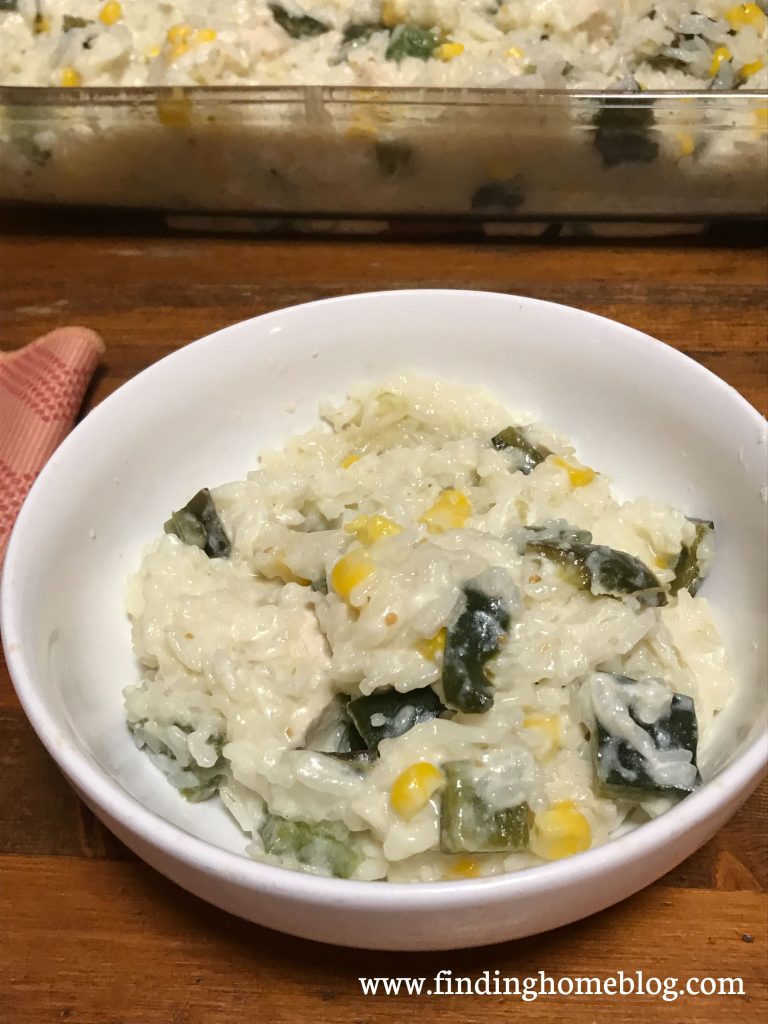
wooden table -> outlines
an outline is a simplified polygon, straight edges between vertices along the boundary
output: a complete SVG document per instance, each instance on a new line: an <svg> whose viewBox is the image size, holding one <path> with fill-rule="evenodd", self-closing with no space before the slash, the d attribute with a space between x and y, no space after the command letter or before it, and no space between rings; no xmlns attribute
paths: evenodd
<svg viewBox="0 0 768 1024"><path fill-rule="evenodd" d="M238 920L189 896L134 858L74 796L26 723L4 667L0 665L0 904L3 916L0 943L0 1018L11 1024L218 1024L317 1021L370 1024L422 1013L424 1020L491 1023L508 1019L593 1021L604 1014L615 1024L638 1019L763 1021L766 1007L766 783L708 845L649 889L586 921L537 937L463 953L390 954L343 950L286 937ZM644 330L676 346L730 382L758 408L766 412L766 258L758 228L724 229L704 239L629 243L484 242L470 237L451 241L286 240L172 235L155 218L5 213L0 276L3 348L15 348L57 325L83 323L103 333L108 352L85 403L90 409L135 373L180 345L229 323L286 305L348 292L416 286L467 287L512 292L581 306ZM647 975L743 977L746 997L683 997L673 1004L645 997L548 997L524 1004L510 997L363 997L359 976L433 976L440 968L477 978L485 969L507 975L601 976L641 970Z"/></svg>

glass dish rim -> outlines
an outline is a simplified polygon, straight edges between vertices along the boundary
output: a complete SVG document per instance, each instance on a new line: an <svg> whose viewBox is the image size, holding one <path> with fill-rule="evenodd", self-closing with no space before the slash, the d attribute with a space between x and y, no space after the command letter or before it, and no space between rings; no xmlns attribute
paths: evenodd
<svg viewBox="0 0 768 1024"><path fill-rule="evenodd" d="M250 103L305 103L309 100L331 104L347 104L440 105L452 107L487 106L511 106L546 107L570 104L574 101L604 103L607 99L614 105L629 107L659 102L691 102L708 106L747 105L757 100L768 105L768 90L651 90L633 93L588 89L536 89L452 87L301 85L226 85L95 86L64 87L48 86L0 85L0 106L73 107L84 105L101 107L142 106L155 103L159 99L181 99L244 105Z"/></svg>

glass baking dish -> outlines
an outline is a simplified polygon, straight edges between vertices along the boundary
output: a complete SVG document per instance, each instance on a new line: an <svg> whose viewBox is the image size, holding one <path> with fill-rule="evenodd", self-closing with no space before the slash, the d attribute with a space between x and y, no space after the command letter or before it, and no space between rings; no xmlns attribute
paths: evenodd
<svg viewBox="0 0 768 1024"><path fill-rule="evenodd" d="M0 87L0 200L5 202L144 208L179 213L245 214L273 218L445 218L503 223L531 221L709 221L725 218L761 218L768 212L768 95L763 92L613 92L319 87L75 88Z"/></svg>

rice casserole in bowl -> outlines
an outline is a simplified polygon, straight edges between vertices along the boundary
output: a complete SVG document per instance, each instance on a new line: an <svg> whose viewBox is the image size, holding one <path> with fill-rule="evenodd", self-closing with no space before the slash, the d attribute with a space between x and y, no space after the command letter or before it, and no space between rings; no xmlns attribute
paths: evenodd
<svg viewBox="0 0 768 1024"><path fill-rule="evenodd" d="M487 393L420 379L399 378L354 391L340 406L323 405L323 423L264 456L246 480L199 492L166 522L166 535L150 547L127 591L134 647L143 668L142 680L125 689L127 720L136 742L192 803L218 795L249 838L248 853L259 859L322 874L363 880L420 881L481 877L570 856L605 842L618 829L657 816L700 785L697 758L735 686L707 601L697 593L713 562L715 525L644 498L619 503L606 476L581 463L568 440L539 424L521 424Z"/></svg>

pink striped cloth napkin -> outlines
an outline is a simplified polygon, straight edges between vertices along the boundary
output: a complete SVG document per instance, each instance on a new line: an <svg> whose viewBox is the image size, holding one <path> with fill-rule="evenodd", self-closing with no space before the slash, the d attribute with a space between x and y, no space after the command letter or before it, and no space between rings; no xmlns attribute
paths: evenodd
<svg viewBox="0 0 768 1024"><path fill-rule="evenodd" d="M17 351L0 354L0 568L15 518L30 487L47 460L71 429L86 389L105 347L101 337L93 331L83 327L63 327L55 330Z"/></svg>

